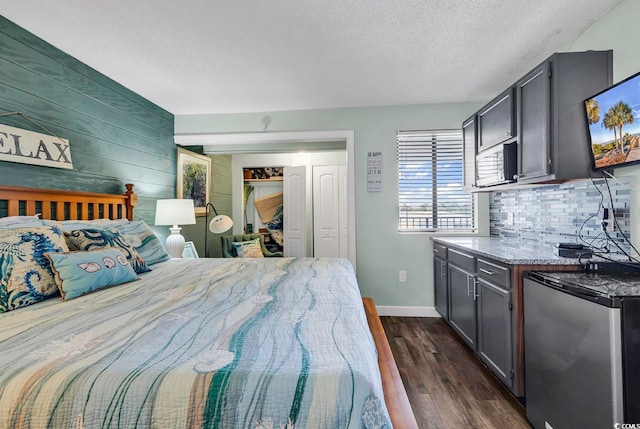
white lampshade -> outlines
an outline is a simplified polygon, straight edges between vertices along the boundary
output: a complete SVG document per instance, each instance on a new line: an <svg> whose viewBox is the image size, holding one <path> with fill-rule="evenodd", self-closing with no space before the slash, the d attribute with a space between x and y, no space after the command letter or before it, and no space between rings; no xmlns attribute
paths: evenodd
<svg viewBox="0 0 640 429"><path fill-rule="evenodd" d="M219 234L227 231L233 226L233 222L231 218L226 215L218 215L213 218L209 224L209 229L211 232Z"/></svg>
<svg viewBox="0 0 640 429"><path fill-rule="evenodd" d="M196 224L194 204L193 200L189 199L163 199L161 200L157 200L156 206L155 225L181 225Z"/></svg>
<svg viewBox="0 0 640 429"><path fill-rule="evenodd" d="M181 258L184 248L185 239L180 233L179 225L196 224L194 204L193 200L189 199L166 199L164 200L157 200L156 207L155 225L173 225L170 229L171 233L167 238L166 243L167 250L171 257L176 258Z"/></svg>

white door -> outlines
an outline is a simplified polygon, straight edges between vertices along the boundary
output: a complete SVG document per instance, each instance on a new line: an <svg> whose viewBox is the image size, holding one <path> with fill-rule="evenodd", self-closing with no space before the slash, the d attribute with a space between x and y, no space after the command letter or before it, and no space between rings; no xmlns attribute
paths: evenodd
<svg viewBox="0 0 640 429"><path fill-rule="evenodd" d="M341 182L338 166L313 166L313 209L314 217L313 221L314 229L314 257L341 257L341 236L342 234L340 220L341 218L340 207L344 205L340 201L340 188ZM342 255L346 255L345 251Z"/></svg>
<svg viewBox="0 0 640 429"><path fill-rule="evenodd" d="M284 244L283 249L285 257L302 257L306 256L306 239L305 216L306 194L306 171L304 166L297 167L284 167L283 192L283 226Z"/></svg>
<svg viewBox="0 0 640 429"><path fill-rule="evenodd" d="M347 168L344 164L338 167L339 181L339 216L340 238L340 249L339 256L343 258L348 258L348 227L347 204Z"/></svg>

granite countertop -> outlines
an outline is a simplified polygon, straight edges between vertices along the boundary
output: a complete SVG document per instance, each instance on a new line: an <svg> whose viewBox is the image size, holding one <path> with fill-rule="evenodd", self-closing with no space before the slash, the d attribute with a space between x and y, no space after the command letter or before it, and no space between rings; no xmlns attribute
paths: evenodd
<svg viewBox="0 0 640 429"><path fill-rule="evenodd" d="M560 257L555 255L552 246L523 243L519 241L507 240L495 237L430 237L433 241L444 245L466 251L512 265L580 265L577 259Z"/></svg>
<svg viewBox="0 0 640 429"><path fill-rule="evenodd" d="M569 283L577 287L590 290L599 295L610 298L628 296L640 296L640 275L626 274L592 274L581 272L546 272L540 274L549 279L565 283Z"/></svg>

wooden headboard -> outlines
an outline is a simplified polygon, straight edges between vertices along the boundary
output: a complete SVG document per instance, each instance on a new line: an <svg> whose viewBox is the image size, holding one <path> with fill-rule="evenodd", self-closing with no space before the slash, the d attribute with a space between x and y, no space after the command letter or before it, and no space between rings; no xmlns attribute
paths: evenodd
<svg viewBox="0 0 640 429"><path fill-rule="evenodd" d="M88 220L104 218L115 219L125 218L133 220L135 206L137 202L137 196L133 191L134 184L125 184L126 192L122 194L107 194L71 191L16 187L0 185L0 216L34 215L41 212L41 219L58 220Z"/></svg>

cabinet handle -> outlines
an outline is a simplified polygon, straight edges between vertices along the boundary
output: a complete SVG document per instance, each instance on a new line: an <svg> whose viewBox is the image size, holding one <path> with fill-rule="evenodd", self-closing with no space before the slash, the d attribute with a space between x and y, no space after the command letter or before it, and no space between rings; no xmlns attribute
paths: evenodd
<svg viewBox="0 0 640 429"><path fill-rule="evenodd" d="M440 251L434 248L433 251L435 253L440 253Z"/></svg>
<svg viewBox="0 0 640 429"><path fill-rule="evenodd" d="M469 281L471 278L468 274L467 277L467 295L470 296L470 283Z"/></svg>
<svg viewBox="0 0 640 429"><path fill-rule="evenodd" d="M479 271L480 271L488 275L492 275L491 276L495 274L495 272L480 268Z"/></svg>
<svg viewBox="0 0 640 429"><path fill-rule="evenodd" d="M446 277L446 273L445 268L446 263L444 261L440 261L441 269L441 278L442 278Z"/></svg>
<svg viewBox="0 0 640 429"><path fill-rule="evenodd" d="M473 278L473 298L475 302L478 297L477 290L477 282L475 278Z"/></svg>

